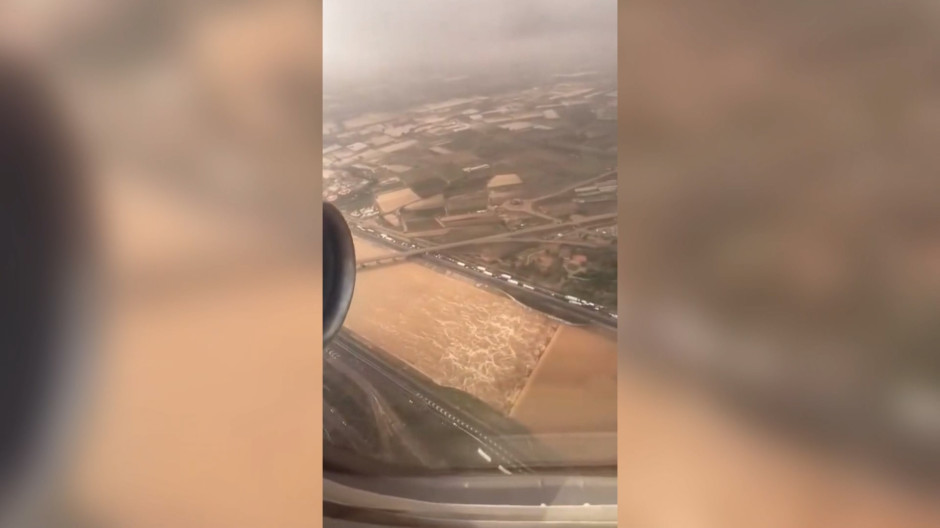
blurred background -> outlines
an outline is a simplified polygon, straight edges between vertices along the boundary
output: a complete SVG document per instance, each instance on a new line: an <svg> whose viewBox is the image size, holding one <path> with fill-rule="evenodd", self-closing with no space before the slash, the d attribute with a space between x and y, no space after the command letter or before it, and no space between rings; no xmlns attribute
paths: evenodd
<svg viewBox="0 0 940 528"><path fill-rule="evenodd" d="M940 128L940 57L937 53L940 15L934 2L749 2L730 0L702 3L668 0L620 4L620 104L621 236L620 490L622 519L636 526L938 526L937 472L940 455L940 185L935 139Z"/></svg>
<svg viewBox="0 0 940 528"><path fill-rule="evenodd" d="M0 32L3 50L39 71L51 89L79 147L92 216L102 273L89 402L74 442L76 458L63 494L68 525L147 527L314 526L320 521L319 499L320 299L320 162L315 158L320 131L320 12L316 3L296 1L26 1L4 2L0 8Z"/></svg>
<svg viewBox="0 0 940 528"><path fill-rule="evenodd" d="M620 289L620 508L624 526L689 527L940 526L937 483L940 436L940 267L938 155L934 143L940 123L940 10L929 0L829 2L716 0L705 3L664 0L621 3L620 50ZM70 514L91 526L311 526L321 519L314 478L320 468L319 255L320 11L316 3L299 1L17 0L0 5L0 46L42 69L79 139L105 268L97 381L67 493Z"/></svg>

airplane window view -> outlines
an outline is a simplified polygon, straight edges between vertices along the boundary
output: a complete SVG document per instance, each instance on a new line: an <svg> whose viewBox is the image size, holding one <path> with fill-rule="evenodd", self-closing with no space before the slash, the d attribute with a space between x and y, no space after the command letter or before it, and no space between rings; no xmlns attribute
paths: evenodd
<svg viewBox="0 0 940 528"><path fill-rule="evenodd" d="M940 525L940 221L937 134L940 118L938 9L928 0L806 2L551 0L22 0L0 2L0 272L4 364L0 376L0 525L160 528L342 526L530 526L932 528Z"/></svg>
<svg viewBox="0 0 940 528"><path fill-rule="evenodd" d="M510 475L559 468L607 473L616 470L617 166L616 2L331 2L324 2L323 200L341 210L353 235L357 269L355 291L343 329L324 351L324 450L326 467L343 471L400 474L476 471Z"/></svg>
<svg viewBox="0 0 940 528"><path fill-rule="evenodd" d="M324 468L324 507L350 504L348 489L382 485L383 479L349 480L363 474L435 476L432 484L394 485L394 492L436 492L434 508L443 500L490 508L463 517L526 520L601 520L609 526L616 515L616 162L616 5L614 1L359 2L287 0L53 2L0 5L0 41L10 41L45 73L78 143L103 283L90 300L102 304L87 331L94 340L94 392L84 401L95 418L81 424L74 469L63 486L70 515L100 526L315 526L321 521L317 488ZM359 260L354 297L343 329L321 356L317 322L321 298L320 201L337 206L351 227Z"/></svg>

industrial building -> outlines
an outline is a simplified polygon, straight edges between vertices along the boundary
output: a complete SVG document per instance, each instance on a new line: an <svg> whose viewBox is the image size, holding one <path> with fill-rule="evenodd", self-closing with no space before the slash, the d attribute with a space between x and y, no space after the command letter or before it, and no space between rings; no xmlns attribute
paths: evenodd
<svg viewBox="0 0 940 528"><path fill-rule="evenodd" d="M420 201L421 197L414 192L410 187L403 188L379 194L375 197L376 206L380 213L384 215L395 212L401 208L409 204Z"/></svg>
<svg viewBox="0 0 940 528"><path fill-rule="evenodd" d="M445 201L442 194L437 194L430 197L414 202L402 207L401 212L402 216L410 218L417 217L424 217L445 216Z"/></svg>
<svg viewBox="0 0 940 528"><path fill-rule="evenodd" d="M488 194L484 191L463 194L449 198L446 202L445 207L447 215L458 215L482 211L487 209L488 205Z"/></svg>
<svg viewBox="0 0 940 528"><path fill-rule="evenodd" d="M517 196L521 190L523 182L517 174L513 173L497 175L491 178L487 185L487 190L489 194L488 201L490 205L497 205Z"/></svg>

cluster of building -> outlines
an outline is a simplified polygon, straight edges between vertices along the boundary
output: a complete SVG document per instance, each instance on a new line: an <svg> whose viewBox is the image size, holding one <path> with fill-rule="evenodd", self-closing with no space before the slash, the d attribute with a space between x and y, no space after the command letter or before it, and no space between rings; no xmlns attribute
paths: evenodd
<svg viewBox="0 0 940 528"><path fill-rule="evenodd" d="M489 178L484 189L446 197L442 192L423 198L408 186L376 194L375 201L377 211L388 224L404 231L424 231L486 225L502 224L503 220L494 207L517 196L522 189L523 181L516 173L496 174Z"/></svg>
<svg viewBox="0 0 940 528"><path fill-rule="evenodd" d="M616 90L608 86L601 88L587 75L571 79L563 78L551 85L496 95L461 97L422 105L399 113L372 113L324 123L323 163L325 175L324 200L341 202L368 190L369 206L357 200L351 208L364 216L378 216L390 227L409 232L446 231L463 227L507 225L498 205L530 195L538 190L540 175L538 168L527 166L516 154L527 149L511 142L534 137L540 140L555 131L570 142L571 116L576 112L582 125L585 115L597 120L616 113ZM609 186L595 185L578 193L578 200L596 200L611 193ZM500 143L492 138L505 138L505 155L499 151ZM481 136L491 143L489 150L479 145ZM589 122L584 137L592 137Z"/></svg>
<svg viewBox="0 0 940 528"><path fill-rule="evenodd" d="M323 172L323 199L329 202L335 202L341 198L353 195L365 189L369 186L369 180L359 177L353 173L345 171L337 171L326 169Z"/></svg>
<svg viewBox="0 0 940 528"><path fill-rule="evenodd" d="M612 180L580 187L574 190L574 203L591 203L611 201L616 201L617 185L616 180Z"/></svg>

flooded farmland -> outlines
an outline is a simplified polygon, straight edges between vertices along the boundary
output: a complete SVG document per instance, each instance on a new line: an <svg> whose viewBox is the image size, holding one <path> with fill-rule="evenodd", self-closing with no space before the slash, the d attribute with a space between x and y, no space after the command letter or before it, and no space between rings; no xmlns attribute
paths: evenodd
<svg viewBox="0 0 940 528"><path fill-rule="evenodd" d="M477 287L467 279L439 272L418 263L407 262L365 270L357 276L356 291L345 325L354 332L410 364L438 383L467 391L505 413L509 412L558 327L558 323L538 312L524 307L507 297ZM356 243L357 259L390 251L357 238Z"/></svg>

